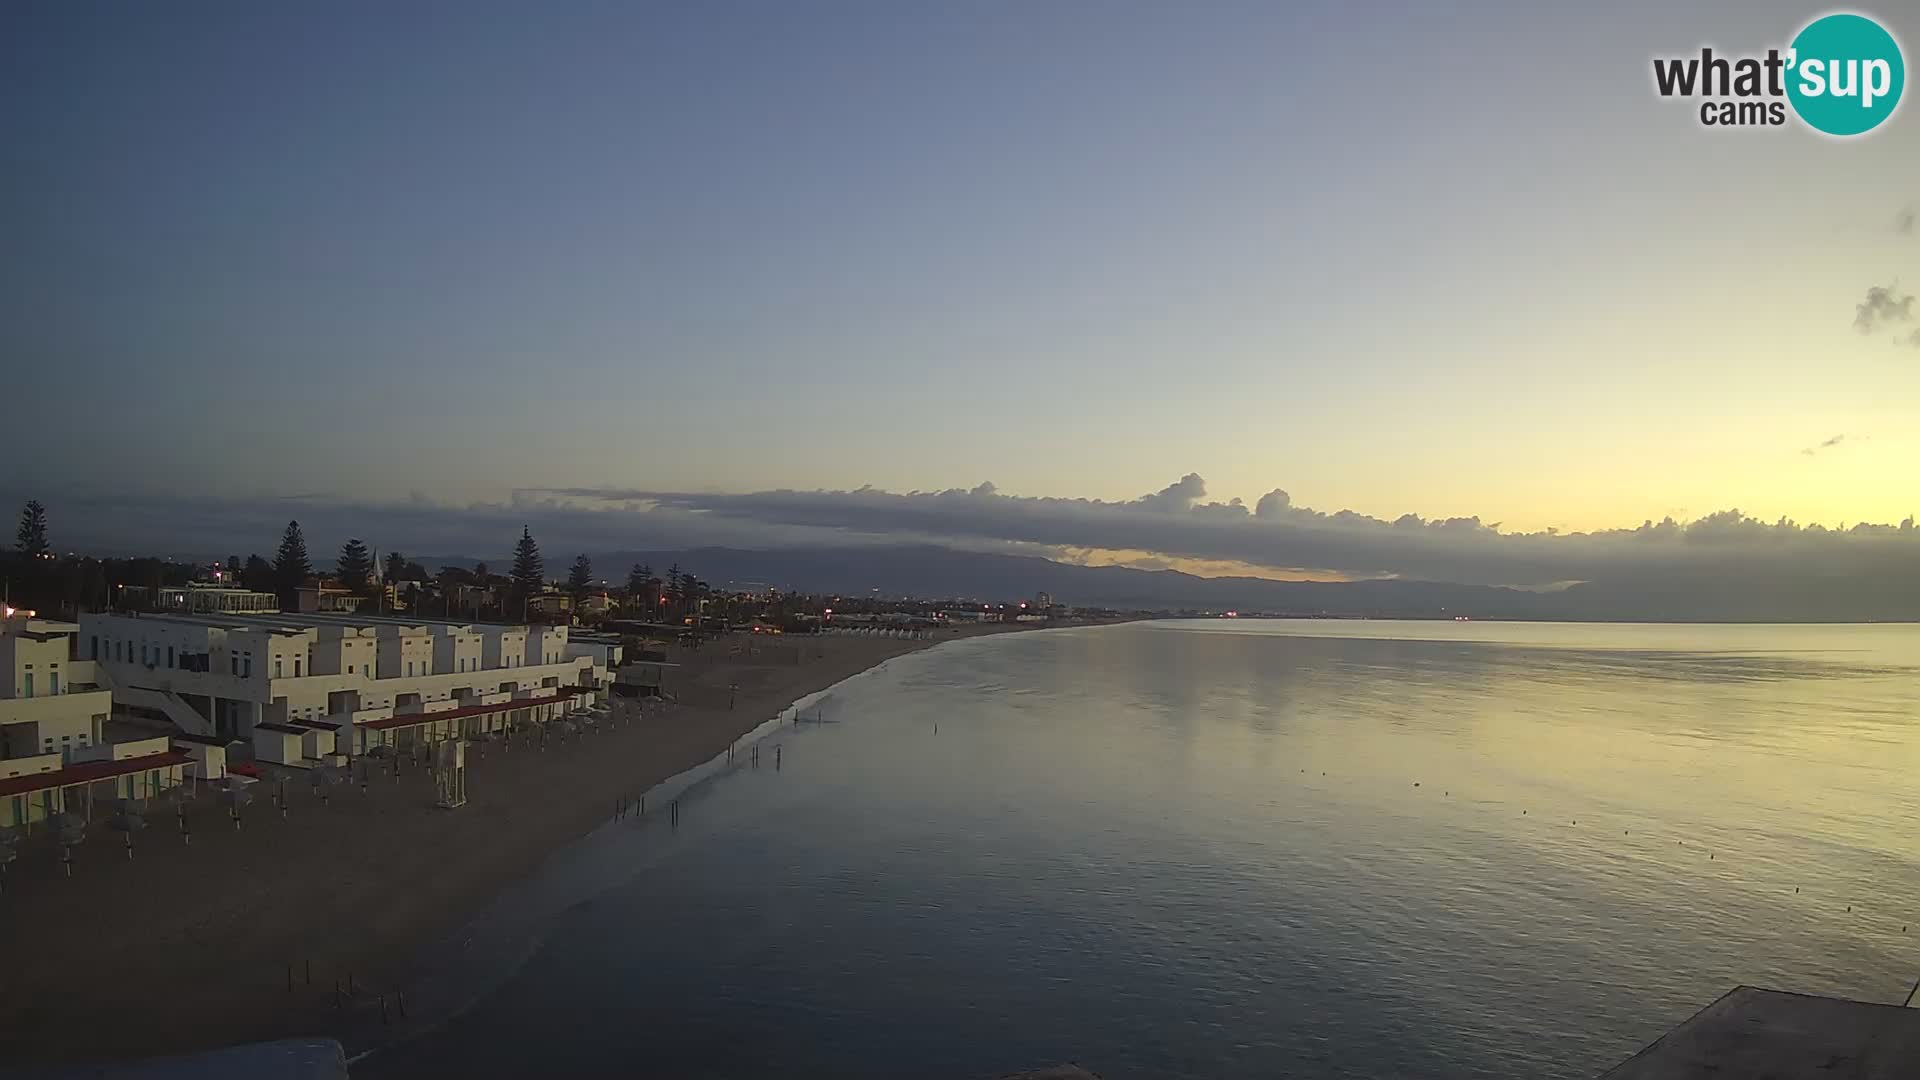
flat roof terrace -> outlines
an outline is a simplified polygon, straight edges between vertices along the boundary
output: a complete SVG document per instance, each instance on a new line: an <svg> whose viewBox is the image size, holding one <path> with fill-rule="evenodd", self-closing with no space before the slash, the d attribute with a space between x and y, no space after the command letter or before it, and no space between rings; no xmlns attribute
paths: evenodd
<svg viewBox="0 0 1920 1080"><path fill-rule="evenodd" d="M1920 1076L1920 1009L1811 996L1740 985L1605 1075L1600 1080L1908 1080Z"/></svg>

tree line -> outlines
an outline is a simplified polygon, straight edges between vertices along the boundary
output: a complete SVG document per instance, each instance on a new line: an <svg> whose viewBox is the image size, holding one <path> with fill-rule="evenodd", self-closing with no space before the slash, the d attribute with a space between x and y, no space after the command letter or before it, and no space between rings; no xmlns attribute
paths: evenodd
<svg viewBox="0 0 1920 1080"><path fill-rule="evenodd" d="M525 617L531 598L546 591L545 563L536 539L523 527L507 575L494 575L483 560L469 569L448 565L434 573L395 550L378 560L363 539L351 536L338 550L331 576L336 586L365 599L380 597L389 586L409 610L430 615L436 606L444 616L492 614L503 617ZM14 607L74 615L83 610L129 606L123 591L131 586L142 590L151 605L162 587L187 585L201 567L153 558L116 559L74 555L56 556L50 542L47 510L37 499L21 508L14 551L7 553L4 570L8 602ZM288 521L271 561L257 554L227 556L221 575L226 584L275 595L282 610L298 610L300 589L314 587L320 578L298 519ZM648 564L633 564L626 577L625 613L651 621L683 619L726 601L707 584L676 564L659 577ZM565 588L577 604L593 592L596 582L590 557L582 552L571 562Z"/></svg>

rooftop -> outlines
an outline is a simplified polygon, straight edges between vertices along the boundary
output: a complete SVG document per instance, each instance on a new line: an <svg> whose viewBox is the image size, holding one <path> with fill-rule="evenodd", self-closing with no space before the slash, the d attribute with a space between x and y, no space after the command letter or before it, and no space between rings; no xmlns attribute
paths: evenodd
<svg viewBox="0 0 1920 1080"><path fill-rule="evenodd" d="M364 722L361 727L370 730L391 730L511 710L515 710L558 703L577 692L575 688L561 688L560 693L550 696L509 700L500 702L467 706L435 712L406 713Z"/></svg>
<svg viewBox="0 0 1920 1080"><path fill-rule="evenodd" d="M133 758L84 762L53 771L26 774L0 779L0 797L4 797L90 783L123 775L189 763L189 757L182 753L169 751Z"/></svg>
<svg viewBox="0 0 1920 1080"><path fill-rule="evenodd" d="M1905 1080L1920 1075L1920 1009L1809 996L1740 985L1605 1075L1601 1080L1761 1080Z"/></svg>

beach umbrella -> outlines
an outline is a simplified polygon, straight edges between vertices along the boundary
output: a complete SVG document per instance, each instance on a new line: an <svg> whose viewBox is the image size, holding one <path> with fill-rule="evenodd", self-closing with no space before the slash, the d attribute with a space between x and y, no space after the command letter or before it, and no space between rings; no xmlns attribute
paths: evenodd
<svg viewBox="0 0 1920 1080"><path fill-rule="evenodd" d="M128 859L133 859L132 835L148 826L144 817L134 809L135 800L121 800L117 811L109 823L110 827L123 834L124 844Z"/></svg>
<svg viewBox="0 0 1920 1080"><path fill-rule="evenodd" d="M230 817L237 832L241 825L240 810L252 801L252 793L245 788L235 785L230 778L227 785L220 793L220 801L229 808Z"/></svg>
<svg viewBox="0 0 1920 1080"><path fill-rule="evenodd" d="M68 877L72 875L71 848L84 842L86 836L84 824L76 815L64 812L48 816L48 825L55 834L60 847L60 860Z"/></svg>
<svg viewBox="0 0 1920 1080"><path fill-rule="evenodd" d="M324 765L310 770L310 783L321 798L323 805L328 805L331 787L343 781L339 769L331 765Z"/></svg>

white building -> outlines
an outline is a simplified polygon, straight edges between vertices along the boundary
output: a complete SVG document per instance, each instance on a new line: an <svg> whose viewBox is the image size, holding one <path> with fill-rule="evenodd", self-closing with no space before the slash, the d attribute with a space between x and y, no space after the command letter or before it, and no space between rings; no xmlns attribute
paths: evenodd
<svg viewBox="0 0 1920 1080"><path fill-rule="evenodd" d="M272 593L254 591L243 588L197 583L179 587L161 587L152 599L154 608L166 612L255 614L276 612L279 607L278 597ZM124 589L128 600L141 601L147 598L147 587L135 586Z"/></svg>
<svg viewBox="0 0 1920 1080"><path fill-rule="evenodd" d="M101 743L71 753L64 762L58 753L0 760L0 827L31 827L52 815L65 812L91 818L96 804L111 808L120 799L143 800L154 798L182 783L190 757L170 749L168 738L161 737L113 743Z"/></svg>
<svg viewBox="0 0 1920 1080"><path fill-rule="evenodd" d="M72 753L98 744L111 707L111 694L101 684L95 663L77 658L74 640L79 628L76 624L33 618L0 618L0 759L59 754L58 761L70 760Z"/></svg>
<svg viewBox="0 0 1920 1080"><path fill-rule="evenodd" d="M251 740L258 725L275 725L264 738L279 758L293 757L297 741L302 761L359 752L417 727L436 736L492 730L511 722L548 719L586 703L606 684L607 671L592 652L569 650L567 628L423 621L359 614L310 612L267 615L137 615L106 613L83 615L76 648L109 676L116 702L166 716L187 733ZM306 735L317 723L337 734L328 750L318 751L318 737Z"/></svg>

